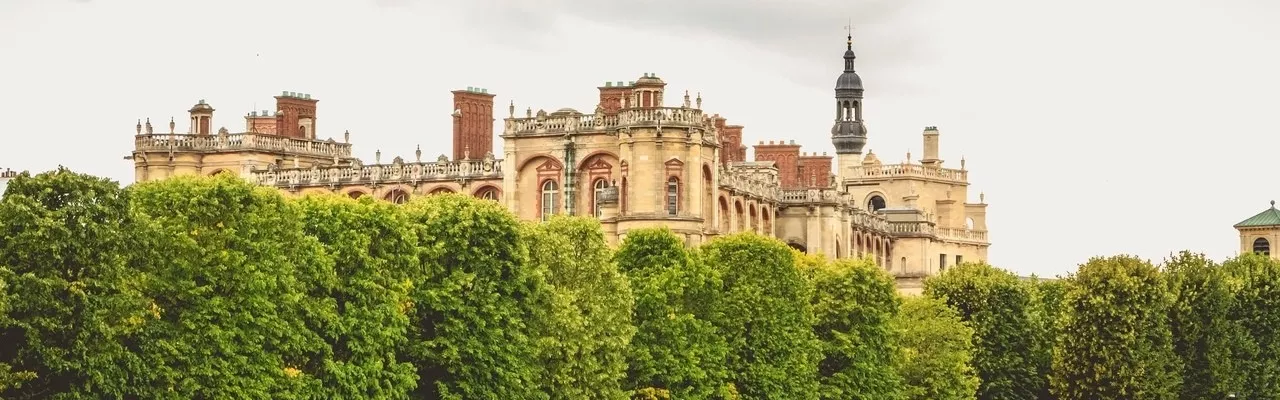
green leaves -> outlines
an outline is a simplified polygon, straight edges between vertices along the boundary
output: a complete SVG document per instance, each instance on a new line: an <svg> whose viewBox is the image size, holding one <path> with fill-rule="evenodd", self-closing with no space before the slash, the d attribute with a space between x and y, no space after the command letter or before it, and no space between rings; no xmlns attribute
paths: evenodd
<svg viewBox="0 0 1280 400"><path fill-rule="evenodd" d="M813 332L814 317L809 301L811 291L795 264L791 249L780 241L749 233L720 237L703 246L700 258L722 278L721 297L714 310L712 320L729 346L727 361L732 382L743 397L755 399L770 398L803 399L817 399L819 386L817 365L822 356L820 344Z"/></svg>
<svg viewBox="0 0 1280 400"><path fill-rule="evenodd" d="M823 360L818 364L821 384L820 397L824 399L896 399L902 396L902 383L898 373L893 367L897 357L895 336L891 322L898 311L900 300L896 294L892 278L869 259L830 261L818 256L810 256L797 253L798 262L813 286L812 306L815 316L814 332L822 344Z"/></svg>
<svg viewBox="0 0 1280 400"><path fill-rule="evenodd" d="M147 218L152 239L136 251L149 253L141 269L150 277L146 290L158 310L159 318L145 327L141 346L145 360L156 367L147 384L154 396L182 398L311 397L321 392L319 378L330 351L318 329L325 322L338 318L327 292L338 284L332 261L314 238L304 235L299 209L272 189L259 187L225 174L210 178L180 177L139 184L130 188L136 213Z"/></svg>
<svg viewBox="0 0 1280 400"><path fill-rule="evenodd" d="M666 228L630 230L615 256L617 266L629 276L635 305L633 321L637 329L627 353L628 367L627 388L636 391L635 398L652 399L672 398L683 399L732 399L737 393L731 389L726 359L729 348L713 322L721 296L722 279L718 273L687 252L681 239Z"/></svg>
<svg viewBox="0 0 1280 400"><path fill-rule="evenodd" d="M1062 400L1109 399L1171 399L1178 395L1182 383L1180 361L1175 353L1168 322L1168 313L1172 300L1163 277L1149 262L1130 256L1115 256L1106 258L1094 258L1080 268L1064 296L1058 337L1054 351L1051 384L1053 395Z"/></svg>
<svg viewBox="0 0 1280 400"><path fill-rule="evenodd" d="M974 335L973 329L961 319L957 312L943 301L928 297L907 298L892 323L896 333L900 355L896 368L903 381L903 398L910 400L976 400L980 380L971 364L975 350L972 340Z"/></svg>
<svg viewBox="0 0 1280 400"><path fill-rule="evenodd" d="M429 195L405 205L405 212L417 228L419 253L418 272L414 275L411 296L413 303L411 344L406 351L418 369L419 379L414 398L469 399L547 399L548 395L540 390L542 372L537 361L538 350L530 333L530 324L539 311L537 299L544 295L545 284L530 265L528 247L522 235L520 223L496 202L480 200L461 195Z"/></svg>
<svg viewBox="0 0 1280 400"><path fill-rule="evenodd" d="M941 300L958 311L959 317L973 326L975 352L972 365L982 380L977 393L977 398L997 400L1034 399L1048 383L1036 366L1045 360L1036 358L1038 336L1033 320L1033 295L1030 287L1020 282L1012 273L983 264L965 263L949 269L941 275L925 280L925 295Z"/></svg>
<svg viewBox="0 0 1280 400"><path fill-rule="evenodd" d="M590 218L557 216L545 223L529 225L528 234L532 264L547 281L550 298L535 327L541 363L546 369L541 379L545 384L544 391L554 399L628 399L628 394L621 388L627 369L625 354L635 332L632 322L633 299L628 280L619 270L606 243L599 222Z"/></svg>
<svg viewBox="0 0 1280 400"><path fill-rule="evenodd" d="M12 180L0 205L0 279L2 283L5 316L0 319L0 374L0 397L13 399L36 398L87 398L120 397L140 394L136 378L144 368L136 347L140 330L151 318L139 287L144 276L129 266L139 258L133 251L141 239L138 224L128 211L128 196L113 182L60 169L33 176L24 174Z"/></svg>

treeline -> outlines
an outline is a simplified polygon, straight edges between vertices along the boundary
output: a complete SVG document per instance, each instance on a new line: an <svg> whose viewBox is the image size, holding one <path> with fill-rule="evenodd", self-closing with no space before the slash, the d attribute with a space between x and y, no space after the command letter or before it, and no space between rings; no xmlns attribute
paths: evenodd
<svg viewBox="0 0 1280 400"><path fill-rule="evenodd" d="M565 399L1167 399L1280 398L1280 263L1248 254L1219 264L1185 251L1159 265L1129 256L1091 259L1066 280L1027 281L988 265L964 264L926 281L925 296L905 298L896 295L892 279L869 260L833 260L797 253L775 239L749 234L728 235L693 249L666 229L632 230L616 249L607 245L598 222L590 218L558 217L542 223L522 222L496 202L455 195L427 196L404 205L338 196L291 198L233 177L181 177L123 187L111 181L62 169L12 179L0 204L0 398Z"/></svg>

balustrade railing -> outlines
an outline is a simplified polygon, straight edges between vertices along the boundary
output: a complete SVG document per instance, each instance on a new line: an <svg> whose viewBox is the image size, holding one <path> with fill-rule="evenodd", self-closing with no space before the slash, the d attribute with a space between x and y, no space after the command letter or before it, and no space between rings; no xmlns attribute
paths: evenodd
<svg viewBox="0 0 1280 400"><path fill-rule="evenodd" d="M855 167L848 170L848 179L866 179L908 177L929 178L963 182L967 181L967 171L954 169L932 167L916 164L888 164L884 165Z"/></svg>
<svg viewBox="0 0 1280 400"><path fill-rule="evenodd" d="M941 238L954 240L980 242L988 242L988 235L986 230L977 230L961 228L936 228L936 235Z"/></svg>
<svg viewBox="0 0 1280 400"><path fill-rule="evenodd" d="M260 184L275 186L340 184L360 183L365 184L459 179L502 178L501 160L479 160L473 161L425 162L372 165L356 167L330 167L294 168L271 170L256 170L249 173L249 179Z"/></svg>
<svg viewBox="0 0 1280 400"><path fill-rule="evenodd" d="M199 135L187 134L147 134L135 136L135 151L166 151L172 149L178 151L233 151L252 150L322 157L328 158L337 157L343 158L351 156L351 145L347 143L302 139L255 133L238 133L234 134Z"/></svg>
<svg viewBox="0 0 1280 400"><path fill-rule="evenodd" d="M690 108L654 107L656 108L633 108L621 110L615 115L579 114L547 114L541 113L537 116L521 118L510 118L505 121L504 134L557 133L598 130L626 126L654 126L658 125L669 126L701 127L706 125L707 121L701 110Z"/></svg>
<svg viewBox="0 0 1280 400"><path fill-rule="evenodd" d="M783 192L778 185L778 181L772 181L756 178L747 173L736 171L731 168L722 170L719 181L720 185L768 200L777 200L781 198Z"/></svg>
<svg viewBox="0 0 1280 400"><path fill-rule="evenodd" d="M921 221L912 221L908 222L890 222L888 225L888 231L892 234L927 235L931 235L935 234L935 230L934 226L927 222Z"/></svg>

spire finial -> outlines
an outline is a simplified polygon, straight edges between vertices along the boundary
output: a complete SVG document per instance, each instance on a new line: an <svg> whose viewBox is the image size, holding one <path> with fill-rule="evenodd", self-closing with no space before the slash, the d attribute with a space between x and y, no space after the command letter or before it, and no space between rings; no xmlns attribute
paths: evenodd
<svg viewBox="0 0 1280 400"><path fill-rule="evenodd" d="M851 33L853 28L852 26L851 17L848 24L845 27L847 31L847 50L851 50L852 42L852 38Z"/></svg>
<svg viewBox="0 0 1280 400"><path fill-rule="evenodd" d="M1273 208L1275 207L1276 202L1275 200L1271 200L1270 203Z"/></svg>

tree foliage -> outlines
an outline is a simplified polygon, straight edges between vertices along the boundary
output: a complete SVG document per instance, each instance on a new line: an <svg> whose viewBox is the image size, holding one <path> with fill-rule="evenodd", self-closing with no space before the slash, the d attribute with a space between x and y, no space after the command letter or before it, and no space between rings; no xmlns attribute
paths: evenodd
<svg viewBox="0 0 1280 400"><path fill-rule="evenodd" d="M1241 380L1236 368L1239 333L1237 326L1228 319L1233 299L1223 269L1203 255L1183 251L1166 260L1163 266L1173 301L1169 311L1169 322L1175 351L1181 359L1183 385L1179 398L1186 400L1213 399L1224 399L1241 387Z"/></svg>
<svg viewBox="0 0 1280 400"><path fill-rule="evenodd" d="M1229 289L1235 295L1228 315L1239 331L1238 352L1234 355L1238 361L1237 368L1243 379L1233 391L1240 399L1280 399L1280 262L1264 255L1250 253L1225 261L1222 266L1230 276L1228 281Z"/></svg>
<svg viewBox="0 0 1280 400"><path fill-rule="evenodd" d="M1032 329L1034 333L1034 344L1032 354L1035 374L1043 379L1043 383L1038 389L1037 398L1044 400L1054 400L1047 382L1052 370L1053 350L1054 342L1057 336L1057 329L1058 318L1061 313L1063 296L1069 283L1068 279L1054 279L1042 280L1034 276L1026 283L1032 292L1033 298L1030 309Z"/></svg>
<svg viewBox="0 0 1280 400"><path fill-rule="evenodd" d="M892 278L869 259L829 261L822 256L806 255L796 252L797 262L813 284L812 306L815 318L814 333L821 342L823 357L818 369L821 382L820 397L824 399L868 399L887 400L900 398L902 383L895 368L885 368L894 365L897 354L891 322L898 309L900 302Z"/></svg>
<svg viewBox="0 0 1280 400"><path fill-rule="evenodd" d="M962 319L973 327L975 350L973 365L981 380L978 392L978 398L994 400L1018 400L1035 398L1048 383L1039 373L1035 354L1037 334L1032 312L1033 290L1011 273L985 264L965 263L949 269L941 275L926 280L924 294L942 300L957 310Z"/></svg>
<svg viewBox="0 0 1280 400"><path fill-rule="evenodd" d="M706 399L734 399L736 395L729 386L729 374L726 363L728 346L711 319L720 300L721 279L717 273L688 252L680 239L666 227L630 230L614 256L618 266L629 277L635 302L634 321L637 330L628 351L628 370L627 387L635 390L638 398L651 399L670 398L699 400Z"/></svg>
<svg viewBox="0 0 1280 400"><path fill-rule="evenodd" d="M908 400L975 400L979 384L979 379L971 364L975 350L972 342L974 335L973 329L963 321L955 310L942 301L928 297L906 298L893 322L898 338L900 357L896 366L903 383L904 398Z"/></svg>
<svg viewBox="0 0 1280 400"><path fill-rule="evenodd" d="M542 378L547 393L554 399L625 399L630 396L621 389L627 370L625 353L635 332L631 319L634 302L627 277L621 273L613 260L598 220L582 217L556 216L547 222L529 225L529 239L531 264L546 278L550 292L547 308L537 326L539 359L546 371Z"/></svg>
<svg viewBox="0 0 1280 400"><path fill-rule="evenodd" d="M1172 299L1158 270L1147 261L1130 256L1115 256L1103 258L1093 258L1080 267L1064 297L1059 334L1055 347L1051 381L1052 392L1060 400L1113 399L1175 399L1180 391L1181 377L1180 362L1175 355L1168 320L1168 312Z"/></svg>
<svg viewBox="0 0 1280 400"><path fill-rule="evenodd" d="M276 190L254 185L229 174L208 178L182 176L137 184L130 188L134 210L148 217L156 236L138 251L149 251L144 269L149 276L147 290L154 301L153 309L159 320L148 325L141 343L148 364L157 366L149 376L150 396L173 398L298 398L315 396L322 392L319 378L330 350L317 329L320 324L337 320L332 299L325 296L339 284L331 260L316 240L303 234L301 214L295 204L284 199Z"/></svg>
<svg viewBox="0 0 1280 400"><path fill-rule="evenodd" d="M729 351L727 361L733 383L743 397L753 399L817 399L818 395L817 365L822 356L820 346L813 333L813 315L809 300L811 291L795 266L791 249L779 241L750 233L743 233L716 238L702 247L701 256L722 278L722 298L715 313L715 324L728 343Z"/></svg>
<svg viewBox="0 0 1280 400"><path fill-rule="evenodd" d="M141 290L142 275L129 265L137 258L133 251L140 239L138 225L129 212L127 194L114 182L61 168L33 176L25 173L10 181L0 207L0 280L4 285L4 316L0 318L0 363L0 397L11 399L84 399L138 396L140 375L147 369L137 352L138 336L147 321L154 318Z"/></svg>
<svg viewBox="0 0 1280 400"><path fill-rule="evenodd" d="M417 384L417 372L413 365L398 354L398 350L407 344L409 299L408 292L419 272L416 254L417 236L406 216L395 205L366 198L357 201L344 196L324 195L305 197L298 201L305 233L318 240L327 254L333 258L337 280L336 285L318 285L316 296L330 301L337 312L336 319L319 320L316 327L328 344L328 356L317 372L328 399L406 399Z"/></svg>
<svg viewBox="0 0 1280 400"><path fill-rule="evenodd" d="M433 399L545 399L549 396L540 390L541 370L536 360L537 350L529 326L537 312L537 303L529 300L543 296L546 287L529 266L527 245L522 236L521 226L513 214L497 203L457 194L444 194L418 198L403 207L418 228L420 267L411 296L415 305L411 320L411 348L407 350L420 375L414 397Z"/></svg>

